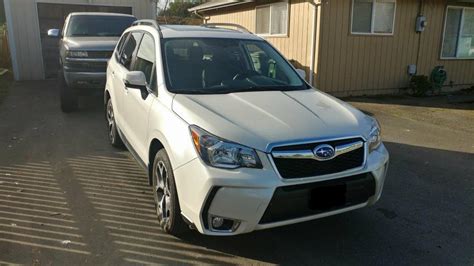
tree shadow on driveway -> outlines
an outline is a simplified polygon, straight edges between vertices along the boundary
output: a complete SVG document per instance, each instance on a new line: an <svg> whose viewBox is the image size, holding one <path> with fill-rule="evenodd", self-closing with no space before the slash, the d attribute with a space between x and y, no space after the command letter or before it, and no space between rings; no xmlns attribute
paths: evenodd
<svg viewBox="0 0 474 266"><path fill-rule="evenodd" d="M269 263L306 265L325 264L441 264L470 265L474 264L474 231L473 154L390 142L386 142L391 158L388 176L381 200L374 206L314 221L232 237L207 237L192 231L181 239L164 234L158 227L154 213L153 201L144 171L140 169L127 152L114 149L108 143L101 98L88 98L80 111L72 114L60 113L57 93L51 89L50 82L15 84L0 113L0 144L2 149L0 153L0 198L0 231L0 261L28 264L53 262L64 265L87 264L246 264ZM72 240L64 245L63 240Z"/></svg>

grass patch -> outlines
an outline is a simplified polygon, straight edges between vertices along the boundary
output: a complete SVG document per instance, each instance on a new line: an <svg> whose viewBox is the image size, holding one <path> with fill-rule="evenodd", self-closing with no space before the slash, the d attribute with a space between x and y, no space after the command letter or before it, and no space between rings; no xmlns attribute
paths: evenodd
<svg viewBox="0 0 474 266"><path fill-rule="evenodd" d="M9 93L9 89L13 79L12 78L11 72L10 71L4 74L5 75L0 76L0 104L2 103L8 94Z"/></svg>

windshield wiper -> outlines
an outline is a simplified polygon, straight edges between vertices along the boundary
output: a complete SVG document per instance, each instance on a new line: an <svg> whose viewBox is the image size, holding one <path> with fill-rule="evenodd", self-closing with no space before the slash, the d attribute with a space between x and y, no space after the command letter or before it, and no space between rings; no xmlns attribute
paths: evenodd
<svg viewBox="0 0 474 266"><path fill-rule="evenodd" d="M283 86L279 85L277 86L253 86L235 89L234 91L236 92L255 91L278 91L283 90L281 91L288 90L295 90L293 89L289 89L288 86Z"/></svg>
<svg viewBox="0 0 474 266"><path fill-rule="evenodd" d="M299 90L307 88L299 86L295 88L291 88L290 86L250 86L248 87L243 87L239 88L231 87L219 87L203 89L178 90L175 91L175 93L184 94L225 94L242 92L263 91L284 91Z"/></svg>
<svg viewBox="0 0 474 266"><path fill-rule="evenodd" d="M191 90L176 90L175 93L184 94L226 94L231 92L234 90L222 90L204 89L193 89Z"/></svg>

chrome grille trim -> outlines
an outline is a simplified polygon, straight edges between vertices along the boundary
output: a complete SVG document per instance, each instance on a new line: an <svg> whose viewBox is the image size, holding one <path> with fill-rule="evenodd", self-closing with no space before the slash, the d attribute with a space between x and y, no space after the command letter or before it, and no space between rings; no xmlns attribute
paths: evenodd
<svg viewBox="0 0 474 266"><path fill-rule="evenodd" d="M287 159L308 159L321 160L314 156L314 154L312 150L291 150L287 151L274 151L271 153L274 158ZM334 147L335 149L335 155L330 159L333 159L340 155L344 154L363 147L364 143L363 141L359 141L351 143L342 145Z"/></svg>

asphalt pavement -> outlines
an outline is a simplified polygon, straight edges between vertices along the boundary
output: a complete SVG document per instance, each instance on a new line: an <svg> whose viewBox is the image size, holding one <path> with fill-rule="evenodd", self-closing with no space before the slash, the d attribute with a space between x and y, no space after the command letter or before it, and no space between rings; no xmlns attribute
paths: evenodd
<svg viewBox="0 0 474 266"><path fill-rule="evenodd" d="M127 151L115 149L108 144L104 115L100 96L83 98L81 111L70 114L60 113L58 95L54 81L14 83L9 95L0 106L0 263L47 265L106 264L277 264L300 265L419 265L474 265L474 103L450 104L442 97L425 99L417 98L364 98L351 99L352 104L378 118L382 125L383 138L391 156L390 168L381 200L374 206L314 221L232 237L209 237L192 232L179 239L165 234L159 228L155 218L151 190L147 185L146 173L136 164Z"/></svg>

